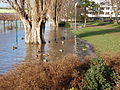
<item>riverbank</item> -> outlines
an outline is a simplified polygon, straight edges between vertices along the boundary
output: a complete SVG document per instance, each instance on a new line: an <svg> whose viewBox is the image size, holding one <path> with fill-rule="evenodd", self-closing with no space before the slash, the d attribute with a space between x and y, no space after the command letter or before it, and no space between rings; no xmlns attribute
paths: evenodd
<svg viewBox="0 0 120 90"><path fill-rule="evenodd" d="M99 54L105 54L107 53L112 54L116 53L120 51L120 41L119 43L120 39L119 37L120 35L120 27L119 25L109 24L98 24L96 25L88 25L88 27L84 28L77 29L77 31L72 31L72 33L74 33L78 37L84 40L86 40L94 46L95 46L96 52Z"/></svg>

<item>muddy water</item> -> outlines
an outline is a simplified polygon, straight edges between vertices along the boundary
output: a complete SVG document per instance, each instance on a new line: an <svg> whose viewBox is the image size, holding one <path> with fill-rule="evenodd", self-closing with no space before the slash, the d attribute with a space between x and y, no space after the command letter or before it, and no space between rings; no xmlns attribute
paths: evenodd
<svg viewBox="0 0 120 90"><path fill-rule="evenodd" d="M24 32L23 28L19 28L18 33L18 43L16 43L16 33L15 29L4 32L1 31L0 36L0 74L2 74L6 72L11 69L13 64L19 63L24 60L34 60L36 59L46 61L52 61L60 59L65 56L65 55L70 53L77 54L81 57L81 60L85 58L83 57L90 55L94 55L94 48L89 44L84 41L76 38L68 32L70 31L64 28L58 28L58 29L50 27L49 23L46 24L45 36L46 44L39 46L41 45L26 45L24 44L24 40L22 40L22 37L24 37ZM14 47L16 47L18 48L14 50Z"/></svg>
<svg viewBox="0 0 120 90"><path fill-rule="evenodd" d="M24 57L28 60L29 59L36 59L34 58L40 59L42 58L44 60L48 60L48 61L60 59L67 54L72 53L74 53L74 38L71 38L74 36L68 35L68 31L64 28L60 28L56 30L57 29L52 28L51 29L46 31L45 36L46 44L41 46L37 46L33 45L29 46L30 45L26 45L26 57Z"/></svg>

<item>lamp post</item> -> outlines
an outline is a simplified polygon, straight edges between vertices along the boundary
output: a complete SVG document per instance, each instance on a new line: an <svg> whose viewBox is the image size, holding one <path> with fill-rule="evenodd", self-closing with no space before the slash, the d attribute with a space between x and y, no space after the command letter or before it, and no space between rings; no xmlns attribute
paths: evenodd
<svg viewBox="0 0 120 90"><path fill-rule="evenodd" d="M76 2L75 5L75 32L77 29L77 21L76 23L77 19L77 8L78 2ZM75 49L75 53L77 53L77 44L76 35L74 36L75 40L75 47L74 45Z"/></svg>

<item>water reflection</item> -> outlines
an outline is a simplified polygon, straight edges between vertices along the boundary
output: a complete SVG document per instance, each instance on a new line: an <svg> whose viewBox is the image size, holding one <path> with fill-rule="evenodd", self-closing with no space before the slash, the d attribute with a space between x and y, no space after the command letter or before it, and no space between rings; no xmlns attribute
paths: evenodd
<svg viewBox="0 0 120 90"><path fill-rule="evenodd" d="M73 42L69 42L70 37L71 39L70 35L67 35L67 30L65 28L61 28L55 29L57 28L50 28L52 29L48 31L47 36L48 34L47 40L51 41L49 42L51 43L47 43L48 49L47 53L51 54L47 57L49 61L50 60L55 60L60 59L64 56L69 53L73 53L73 47L74 43Z"/></svg>
<svg viewBox="0 0 120 90"><path fill-rule="evenodd" d="M43 58L43 52L46 52L44 51L45 45L46 44L38 45L31 45L27 44L26 47L26 53L25 60L33 60L37 59L42 60Z"/></svg>
<svg viewBox="0 0 120 90"><path fill-rule="evenodd" d="M45 36L46 44L38 45L26 45L26 53L25 60L30 60L37 59L41 60L45 59L49 61L57 60L62 58L63 57L67 54L69 53L73 53L74 45L74 40L72 41L69 40L73 38L72 37L70 34L68 34L66 29L64 28L55 28L51 27L50 29L46 30Z"/></svg>

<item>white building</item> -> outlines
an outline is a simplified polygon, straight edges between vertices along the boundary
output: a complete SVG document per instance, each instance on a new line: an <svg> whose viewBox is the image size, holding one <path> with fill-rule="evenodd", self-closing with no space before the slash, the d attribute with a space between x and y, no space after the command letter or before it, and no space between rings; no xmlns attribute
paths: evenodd
<svg viewBox="0 0 120 90"><path fill-rule="evenodd" d="M115 16L115 14L112 8L114 8L108 3L103 2L106 0L102 1L104 0L92 0L94 1L98 4L100 5L100 9L98 12L99 12L98 14L94 15L93 13L88 14L88 17L93 17L106 18L114 18ZM120 12L118 16L119 18L120 16ZM103 11L101 12L100 13L99 11Z"/></svg>

